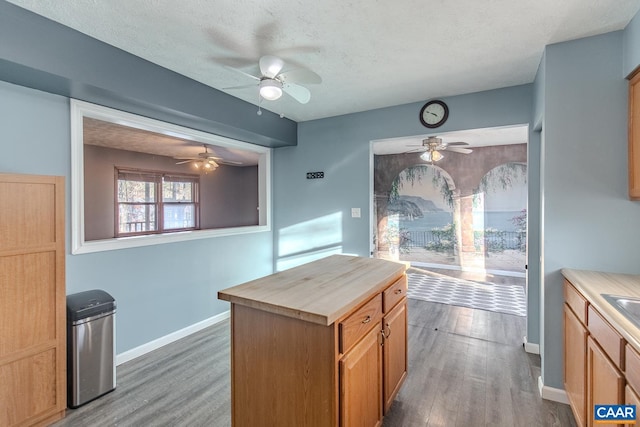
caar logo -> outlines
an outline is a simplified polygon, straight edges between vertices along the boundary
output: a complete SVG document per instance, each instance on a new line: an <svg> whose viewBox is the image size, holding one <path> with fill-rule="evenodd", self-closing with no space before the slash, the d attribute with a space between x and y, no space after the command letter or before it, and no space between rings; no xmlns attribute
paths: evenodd
<svg viewBox="0 0 640 427"><path fill-rule="evenodd" d="M594 410L594 420L596 424L609 423L613 421L620 423L621 422L629 424L636 424L636 405L595 405Z"/></svg>

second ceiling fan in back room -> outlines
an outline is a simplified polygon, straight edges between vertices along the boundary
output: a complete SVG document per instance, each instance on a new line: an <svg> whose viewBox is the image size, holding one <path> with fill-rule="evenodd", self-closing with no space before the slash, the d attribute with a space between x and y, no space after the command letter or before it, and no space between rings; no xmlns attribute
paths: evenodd
<svg viewBox="0 0 640 427"><path fill-rule="evenodd" d="M311 91L300 84L318 84L322 82L321 76L306 68L296 67L289 69L285 68L285 62L279 57L271 55L265 55L259 59L260 76L255 76L245 72L236 68L228 67L256 81L252 84L249 84L224 88L226 90L233 90L254 87L258 88L259 101L263 100L273 101L279 99L284 93L290 96L301 104L305 104L309 102L311 98ZM258 114L262 114L259 109Z"/></svg>
<svg viewBox="0 0 640 427"><path fill-rule="evenodd" d="M215 153L209 152L209 147L205 144L203 144L204 152L198 153L198 156L184 157L173 157L177 160L182 160L176 163L177 164L193 163L194 167L202 170L206 173L214 170L218 168L219 164L242 165L242 162L226 160L220 157L215 155Z"/></svg>
<svg viewBox="0 0 640 427"><path fill-rule="evenodd" d="M422 141L420 148L408 152L424 152L419 156L423 160L432 163L436 162L444 158L442 151L449 151L464 154L468 154L472 152L472 149L461 147L469 144L465 142L443 142L442 139L434 136L430 136Z"/></svg>

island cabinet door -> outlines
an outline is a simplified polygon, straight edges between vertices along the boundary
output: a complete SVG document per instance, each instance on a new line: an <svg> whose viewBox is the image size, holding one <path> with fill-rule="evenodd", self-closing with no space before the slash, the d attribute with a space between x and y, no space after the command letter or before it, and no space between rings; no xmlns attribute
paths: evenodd
<svg viewBox="0 0 640 427"><path fill-rule="evenodd" d="M395 397L407 374L407 307L406 301L396 306L383 320L383 331L385 336L383 349L384 375L384 412L387 413L391 406Z"/></svg>
<svg viewBox="0 0 640 427"><path fill-rule="evenodd" d="M341 359L339 364L340 374L340 427L377 427L382 425L382 367L381 332L377 327L373 329Z"/></svg>

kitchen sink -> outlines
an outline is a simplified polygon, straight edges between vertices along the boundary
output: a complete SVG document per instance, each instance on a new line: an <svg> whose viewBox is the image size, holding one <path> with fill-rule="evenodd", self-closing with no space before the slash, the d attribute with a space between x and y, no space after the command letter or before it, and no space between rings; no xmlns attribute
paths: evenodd
<svg viewBox="0 0 640 427"><path fill-rule="evenodd" d="M619 296L608 294L602 294L606 301L608 302L629 320L633 323L640 329L640 298L629 297Z"/></svg>

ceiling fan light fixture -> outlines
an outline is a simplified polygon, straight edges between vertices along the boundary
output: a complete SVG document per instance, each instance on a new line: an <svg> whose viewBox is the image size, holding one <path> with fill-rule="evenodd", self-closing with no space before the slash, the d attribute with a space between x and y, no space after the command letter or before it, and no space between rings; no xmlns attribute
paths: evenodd
<svg viewBox="0 0 640 427"><path fill-rule="evenodd" d="M201 169L205 171L205 172L212 171L218 168L219 167L218 163L211 159L207 159L209 160L202 160L193 162L193 165L196 169L201 170Z"/></svg>
<svg viewBox="0 0 640 427"><path fill-rule="evenodd" d="M439 151L435 150L429 150L431 151L426 151L420 155L421 159L427 162L436 162L444 158L444 154L443 156Z"/></svg>
<svg viewBox="0 0 640 427"><path fill-rule="evenodd" d="M260 83L259 88L260 96L266 100L272 101L279 99L282 95L282 84L280 81L273 79L263 79Z"/></svg>
<svg viewBox="0 0 640 427"><path fill-rule="evenodd" d="M436 162L444 158L444 156L438 151L434 150L431 154L431 156L432 160Z"/></svg>
<svg viewBox="0 0 640 427"><path fill-rule="evenodd" d="M202 164L203 167L208 170L213 170L217 169L219 165L213 160L209 159L210 160L203 161Z"/></svg>

